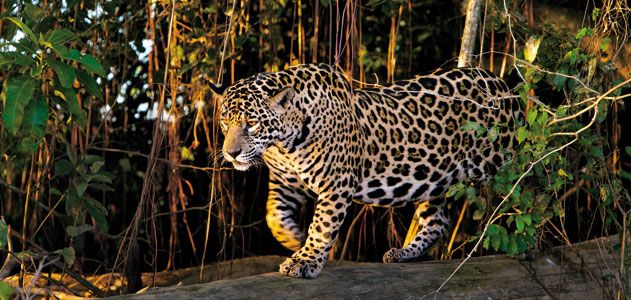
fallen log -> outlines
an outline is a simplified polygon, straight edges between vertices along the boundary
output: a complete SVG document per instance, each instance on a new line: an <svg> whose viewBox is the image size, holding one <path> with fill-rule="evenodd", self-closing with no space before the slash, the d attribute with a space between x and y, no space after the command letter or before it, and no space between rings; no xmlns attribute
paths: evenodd
<svg viewBox="0 0 631 300"><path fill-rule="evenodd" d="M618 292L624 297L624 289L629 287L630 281L620 275L621 258L618 236L612 236L573 245L552 248L529 260L520 260L503 255L479 257L470 259L437 295L435 291L456 268L460 260L398 264L330 262L317 279L301 280L289 278L273 273L185 286L149 289L142 294L122 296L127 299L216 299L258 299L368 298L416 299L425 298L475 298L508 299L531 298L574 299L595 299L619 297Z"/></svg>

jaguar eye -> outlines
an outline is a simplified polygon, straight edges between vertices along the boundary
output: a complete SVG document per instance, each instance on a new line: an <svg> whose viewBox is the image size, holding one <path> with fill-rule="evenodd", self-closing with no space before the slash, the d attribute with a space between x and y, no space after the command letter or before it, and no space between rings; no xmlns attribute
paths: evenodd
<svg viewBox="0 0 631 300"><path fill-rule="evenodd" d="M247 122L247 126L250 127L255 127L258 123L258 121L254 120L248 120Z"/></svg>

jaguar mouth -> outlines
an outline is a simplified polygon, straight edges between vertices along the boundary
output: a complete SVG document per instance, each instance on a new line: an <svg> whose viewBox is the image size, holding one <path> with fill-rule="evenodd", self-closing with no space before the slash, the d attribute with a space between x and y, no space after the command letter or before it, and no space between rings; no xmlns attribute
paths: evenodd
<svg viewBox="0 0 631 300"><path fill-rule="evenodd" d="M230 163L232 163L234 168L239 171L247 171L252 165L251 163L245 162L241 162L237 160L234 160Z"/></svg>

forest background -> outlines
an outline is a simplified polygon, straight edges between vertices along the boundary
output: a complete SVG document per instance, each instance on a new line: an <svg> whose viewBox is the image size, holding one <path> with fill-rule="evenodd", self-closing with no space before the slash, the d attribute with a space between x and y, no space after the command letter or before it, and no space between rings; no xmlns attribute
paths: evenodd
<svg viewBox="0 0 631 300"><path fill-rule="evenodd" d="M377 1L287 0L229 1L140 1L96 0L32 1L0 0L0 75L2 102L0 109L0 243L5 261L0 276L17 275L22 286L30 273L59 271L80 280L85 274L124 273L129 292L140 288L139 273L177 269L243 257L272 254L291 254L273 239L264 222L267 172L263 167L239 174L217 158L222 139L217 122L216 100L208 86L210 82L227 84L259 72L277 71L296 64L318 62L340 65L355 87L371 86L455 66L465 19L466 1L410 0ZM464 182L450 188L447 196L462 200L452 202L452 231L428 256L438 259L463 258L479 244L478 254L503 252L515 255L529 250L571 243L618 233L623 256L619 275L627 279L631 165L631 149L623 120L629 117L628 105L631 52L629 40L629 8L626 1L506 1L484 0L482 4L472 65L488 69L505 78L520 96L528 114L517 132L520 150L485 189ZM396 210L355 205L331 254L334 259L378 261L386 250L402 245L415 207ZM492 139L499 131L470 122L463 126ZM312 206L302 210L306 227ZM106 293L91 286L93 296Z"/></svg>

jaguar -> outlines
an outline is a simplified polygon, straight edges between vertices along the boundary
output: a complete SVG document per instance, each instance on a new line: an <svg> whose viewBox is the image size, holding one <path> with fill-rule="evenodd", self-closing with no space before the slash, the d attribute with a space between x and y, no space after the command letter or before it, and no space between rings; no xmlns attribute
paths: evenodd
<svg viewBox="0 0 631 300"><path fill-rule="evenodd" d="M313 278L320 274L352 201L369 205L395 207L417 202L418 233L408 245L388 250L382 258L385 263L405 262L420 258L449 228L444 195L451 184L468 180L484 182L509 158L515 144L513 132L522 113L519 97L513 96L504 81L491 73L477 68L466 68L438 70L428 75L367 88L353 88L341 69L324 64L307 64L291 67L283 71L257 74L237 81L229 87L210 84L220 103L220 124L224 137L222 153L225 160L241 171L263 163L269 168L269 191L266 207L266 221L274 237L285 247L296 252L280 265L279 272L290 277ZM314 215L305 235L298 225L299 211L308 201L315 201ZM485 134L479 134L467 126L470 122L492 129Z"/></svg>

